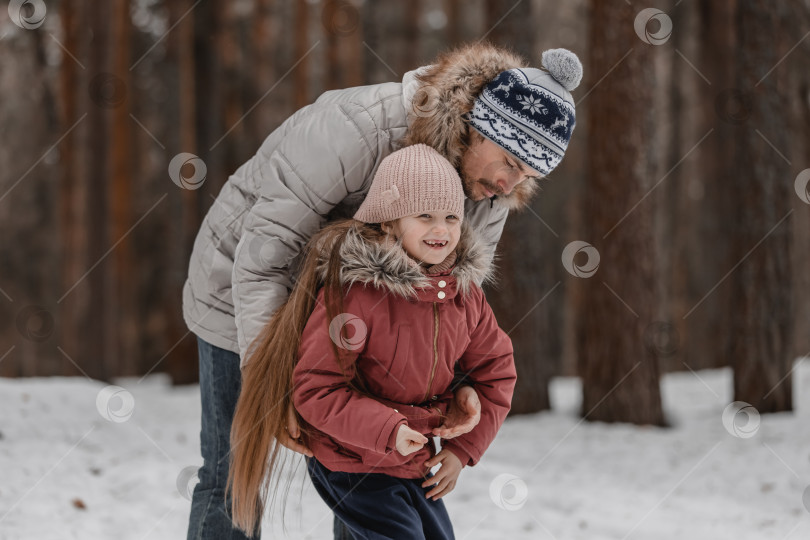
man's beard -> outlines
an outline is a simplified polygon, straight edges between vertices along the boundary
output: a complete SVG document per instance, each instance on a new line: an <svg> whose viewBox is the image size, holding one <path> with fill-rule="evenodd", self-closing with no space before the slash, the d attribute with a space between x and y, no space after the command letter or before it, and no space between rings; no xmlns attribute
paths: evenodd
<svg viewBox="0 0 810 540"><path fill-rule="evenodd" d="M461 179L462 183L463 191L466 198L471 199L473 194L472 189L475 183L474 181L471 182L468 176L461 167L459 170L459 175Z"/></svg>
<svg viewBox="0 0 810 540"><path fill-rule="evenodd" d="M494 199L499 196L496 189L492 187L489 183L482 179L474 180L462 172L461 175L463 190L466 197L472 200L474 200L476 186L483 186L491 192L495 194ZM480 200L486 199L485 194ZM481 194L477 195L481 197Z"/></svg>

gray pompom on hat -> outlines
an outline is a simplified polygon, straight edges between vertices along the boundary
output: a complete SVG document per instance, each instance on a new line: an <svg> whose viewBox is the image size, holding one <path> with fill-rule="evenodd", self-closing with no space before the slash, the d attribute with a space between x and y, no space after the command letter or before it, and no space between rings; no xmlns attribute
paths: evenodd
<svg viewBox="0 0 810 540"><path fill-rule="evenodd" d="M471 125L485 137L502 147L532 168L544 175L550 173L562 160L575 125L575 104L570 92L578 86L583 76L582 64L574 53L566 49L559 48L546 50L542 54L542 69L528 67L512 69L502 72L486 85L476 100L468 118Z"/></svg>
<svg viewBox="0 0 810 540"><path fill-rule="evenodd" d="M566 90L571 91L575 89L581 81L583 73L582 65L576 55L567 49L560 48L547 50L542 53L542 64L549 72L553 78L563 86Z"/></svg>

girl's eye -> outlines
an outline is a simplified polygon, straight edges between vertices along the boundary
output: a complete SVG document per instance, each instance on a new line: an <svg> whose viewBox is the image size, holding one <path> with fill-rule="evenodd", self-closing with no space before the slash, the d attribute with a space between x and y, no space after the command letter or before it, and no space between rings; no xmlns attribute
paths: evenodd
<svg viewBox="0 0 810 540"><path fill-rule="evenodd" d="M458 217L454 215L449 215L448 214L447 219L452 220L458 220Z"/></svg>
<svg viewBox="0 0 810 540"><path fill-rule="evenodd" d="M427 214L421 214L420 217L423 218L429 218L427 219L431 218L431 215Z"/></svg>

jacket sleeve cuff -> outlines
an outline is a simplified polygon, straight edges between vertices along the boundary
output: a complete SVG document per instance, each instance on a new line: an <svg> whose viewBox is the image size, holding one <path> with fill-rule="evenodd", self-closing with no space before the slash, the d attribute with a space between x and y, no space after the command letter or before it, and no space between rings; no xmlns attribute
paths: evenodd
<svg viewBox="0 0 810 540"><path fill-rule="evenodd" d="M375 451L379 453L388 453L391 449L395 448L396 442L396 435L400 424L406 423L406 418L394 410L392 410L392 413L386 421L375 444ZM393 440L393 444L390 442Z"/></svg>
<svg viewBox="0 0 810 540"><path fill-rule="evenodd" d="M475 464L472 458L469 453L464 450L461 446L455 443L452 439L448 440L442 439L442 449L446 449L452 452L460 461L463 466L471 466Z"/></svg>
<svg viewBox="0 0 810 540"><path fill-rule="evenodd" d="M403 419L397 423L391 431L391 435L390 435L388 440L387 445L385 452L387 453L396 450L396 444L397 434L399 430L400 425L407 425L407 420Z"/></svg>

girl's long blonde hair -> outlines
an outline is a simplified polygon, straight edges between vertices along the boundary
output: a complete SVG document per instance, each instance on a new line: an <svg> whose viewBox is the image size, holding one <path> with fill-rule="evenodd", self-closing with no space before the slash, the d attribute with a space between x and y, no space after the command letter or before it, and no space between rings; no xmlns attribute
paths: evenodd
<svg viewBox="0 0 810 540"><path fill-rule="evenodd" d="M350 219L329 224L313 237L304 249L302 265L294 287L288 299L275 313L257 338L242 371L242 385L235 412L230 436L231 442L230 467L225 496L232 499L232 520L234 525L252 537L260 529L262 517L267 506L273 506L281 483L281 473L286 463L277 439L286 434L287 411L291 404L293 371L297 362L301 336L314 307L318 290L323 286L328 322L342 312L343 287L340 281L340 250L350 229L355 229L366 241L377 242L384 234L378 224L366 224ZM292 477L292 470L286 477L284 496L288 493ZM295 413L304 434L305 445L307 440L303 420ZM332 343L336 358L341 359L337 347ZM322 269L325 257L327 261L325 275Z"/></svg>

